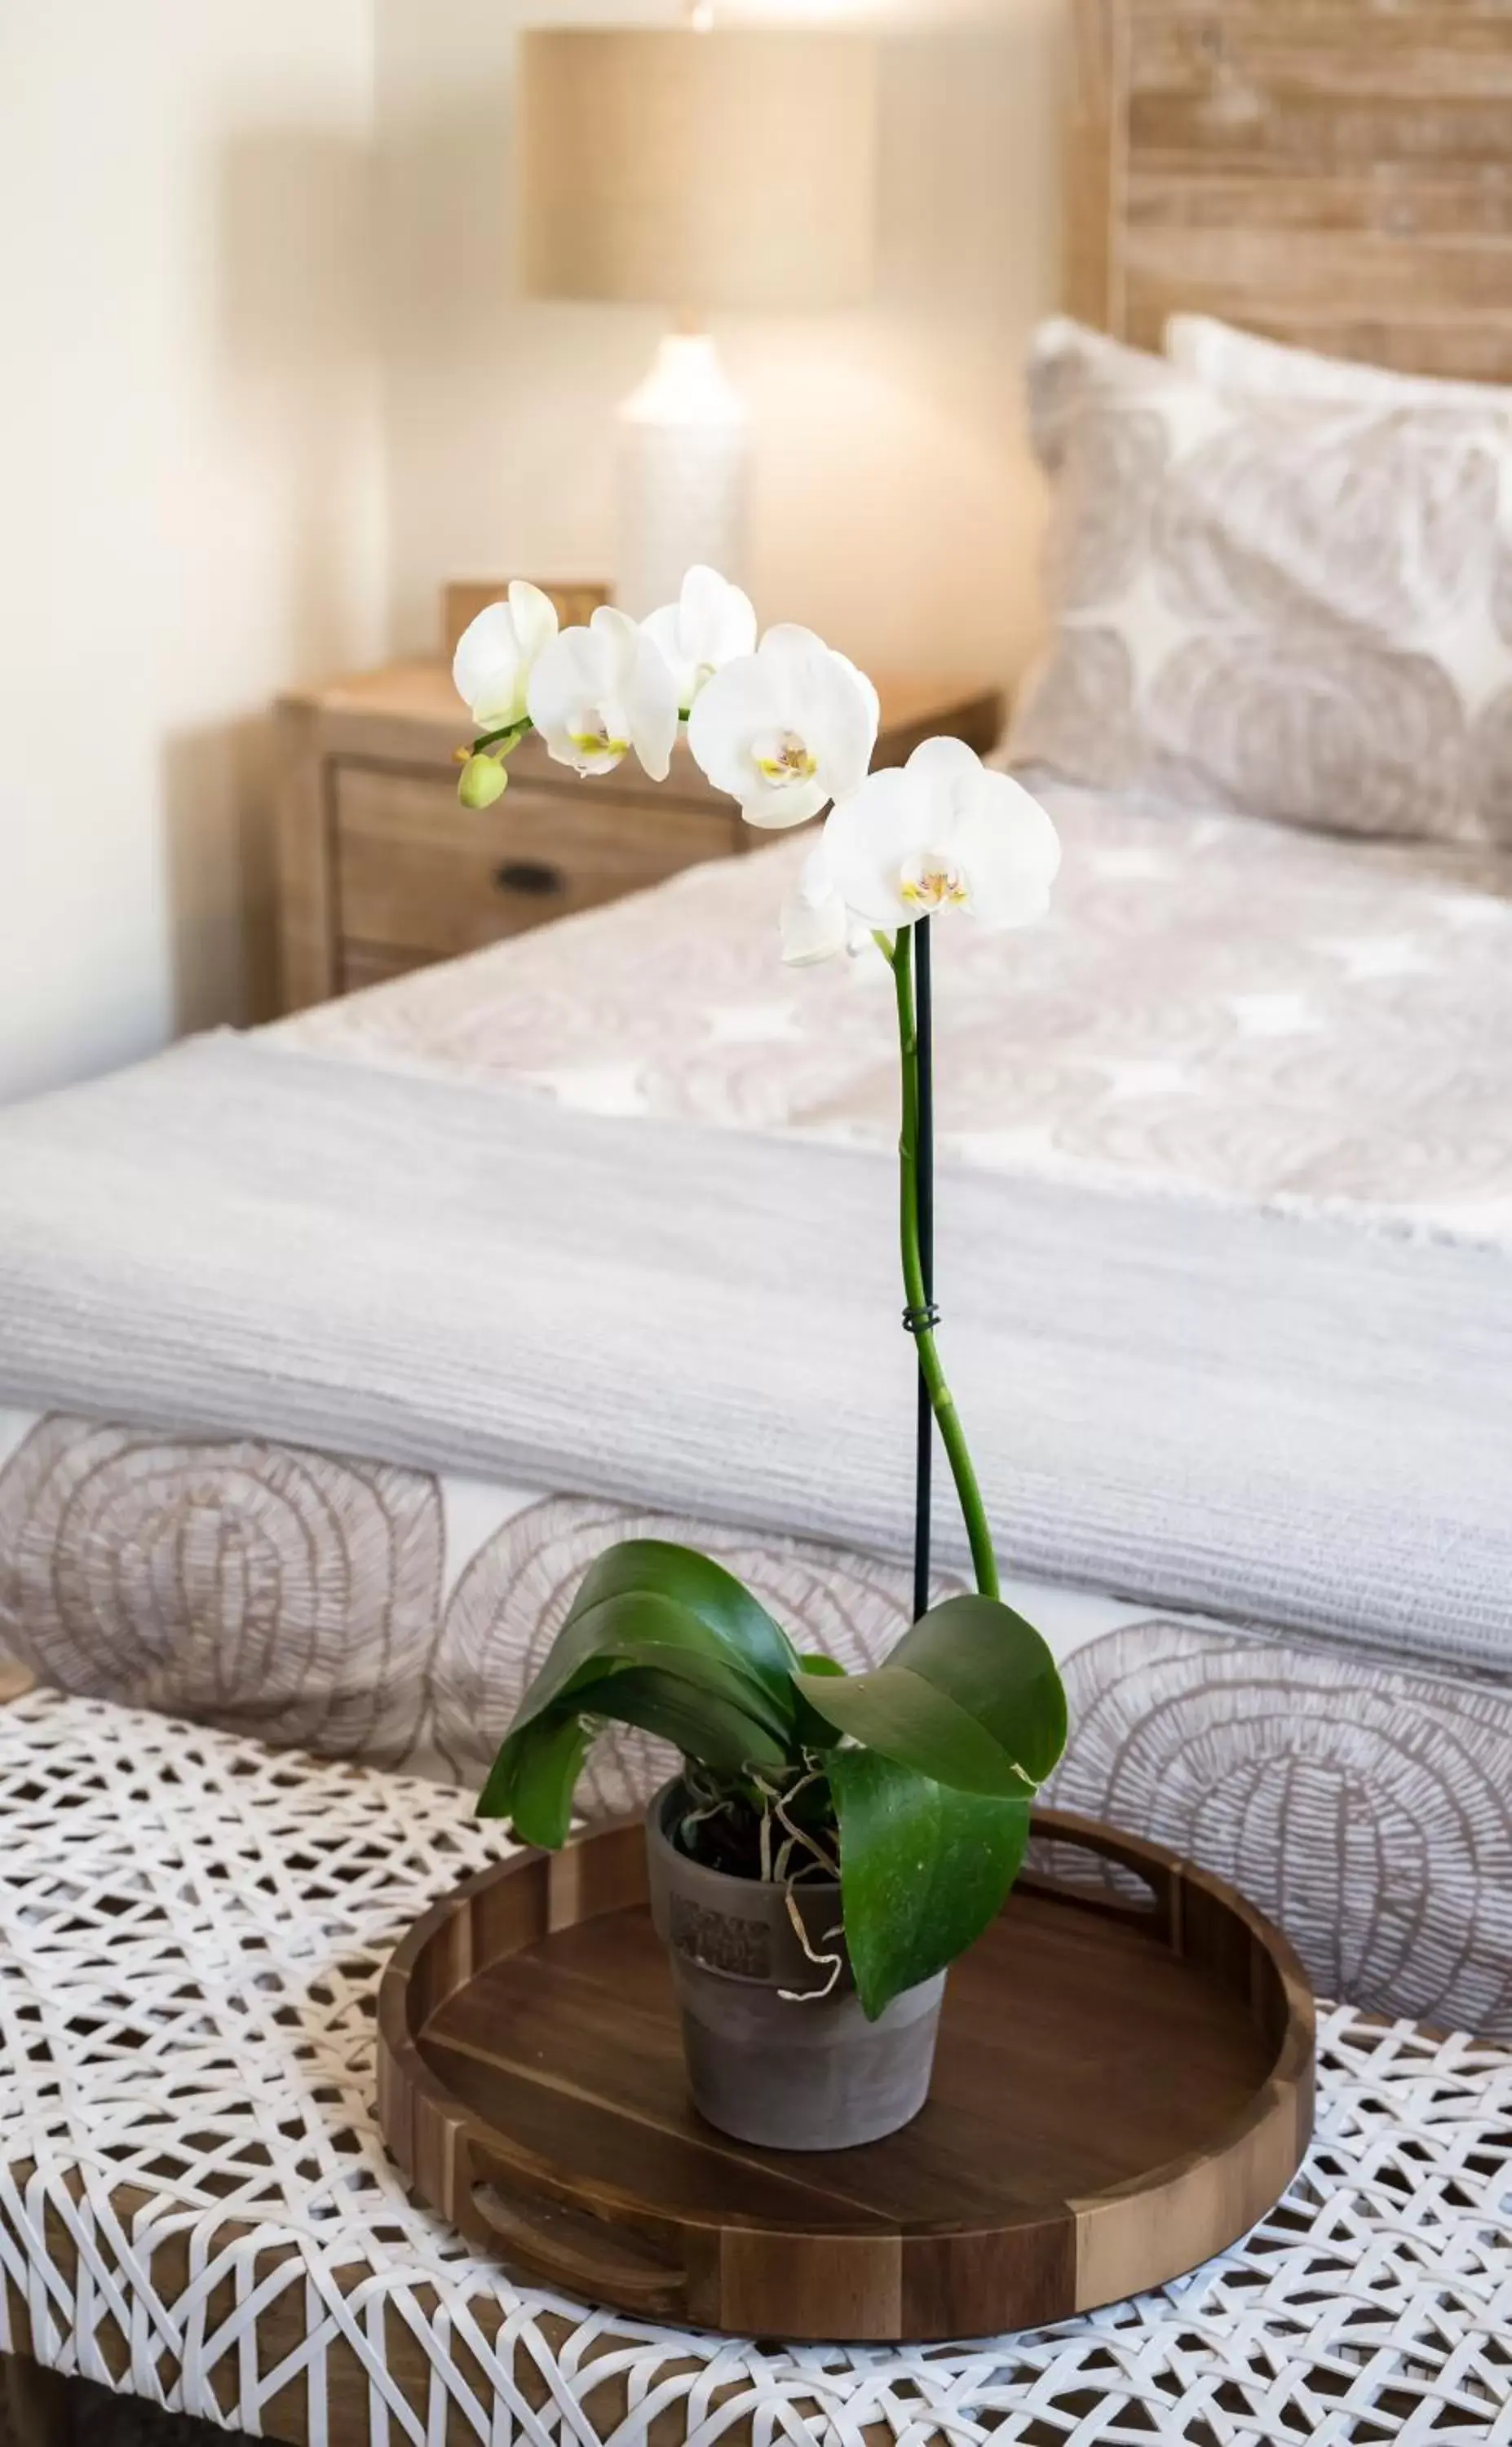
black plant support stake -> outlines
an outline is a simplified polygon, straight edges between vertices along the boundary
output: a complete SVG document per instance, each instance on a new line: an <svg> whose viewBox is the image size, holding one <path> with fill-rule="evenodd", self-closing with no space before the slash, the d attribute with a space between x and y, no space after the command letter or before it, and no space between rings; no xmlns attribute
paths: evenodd
<svg viewBox="0 0 1512 2447"><path fill-rule="evenodd" d="M934 1302L934 1205L933 1048L930 921L927 917L917 920L914 929L918 1124L917 1171L917 1206L924 1299L930 1311ZM916 1621L929 1608L934 1410L921 1360L917 1387L914 1575L914 1614Z"/></svg>
<svg viewBox="0 0 1512 2447"><path fill-rule="evenodd" d="M927 1610L929 1599L930 1484L934 1430L937 1428L958 1497L978 1593L995 1600L999 1590L997 1567L983 1501L959 1416L945 1379L936 1341L938 1313L934 1300L932 1011L929 931L922 919L883 944L894 972L900 1052L899 1224L905 1302L902 1323L916 1338L920 1378L917 1445L916 1602L919 1611Z"/></svg>

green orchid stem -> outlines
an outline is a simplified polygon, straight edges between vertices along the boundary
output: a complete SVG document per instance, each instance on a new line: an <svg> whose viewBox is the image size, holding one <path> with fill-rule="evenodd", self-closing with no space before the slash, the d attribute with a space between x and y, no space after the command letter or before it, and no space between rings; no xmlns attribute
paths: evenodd
<svg viewBox="0 0 1512 2447"><path fill-rule="evenodd" d="M506 743L501 749L501 754L508 755L533 727L528 715L519 722L483 733L473 741L471 753L476 755L502 742Z"/></svg>
<svg viewBox="0 0 1512 2447"><path fill-rule="evenodd" d="M877 938L892 966L897 996L901 1065L902 1116L900 1137L900 1236L903 1281L908 1307L921 1318L928 1310L918 1213L919 1133L918 1040L915 1007L912 928L901 928L891 945L883 935ZM979 1594L995 1599L1000 1594L997 1566L981 1493L958 1413L944 1375L933 1330L926 1326L915 1335L919 1368L955 1486Z"/></svg>

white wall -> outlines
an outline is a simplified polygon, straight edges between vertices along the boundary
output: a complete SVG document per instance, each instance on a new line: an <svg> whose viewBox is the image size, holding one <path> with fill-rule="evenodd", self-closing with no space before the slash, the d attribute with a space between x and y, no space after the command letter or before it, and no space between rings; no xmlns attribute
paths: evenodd
<svg viewBox="0 0 1512 2447"><path fill-rule="evenodd" d="M728 15L872 19L884 32L883 183L879 295L868 312L791 324L728 319L718 335L757 419L757 598L765 615L808 620L874 669L1006 673L1020 664L1033 630L1040 492L1021 441L1020 368L1028 328L1055 303L1058 274L1058 133L1063 0L737 0ZM677 20L671 0L375 0L384 278L380 302L389 449L393 630L406 646L433 642L436 586L446 576L608 577L614 559L613 409L646 369L659 325L651 313L522 301L515 284L511 140L513 37L521 22Z"/></svg>
<svg viewBox="0 0 1512 2447"><path fill-rule="evenodd" d="M0 1096L104 1068L157 1046L180 1027L250 1015L266 1003L271 914L266 707L281 685L374 654L382 644L383 483L378 382L369 325L372 44L371 0L4 0L0 14Z"/></svg>

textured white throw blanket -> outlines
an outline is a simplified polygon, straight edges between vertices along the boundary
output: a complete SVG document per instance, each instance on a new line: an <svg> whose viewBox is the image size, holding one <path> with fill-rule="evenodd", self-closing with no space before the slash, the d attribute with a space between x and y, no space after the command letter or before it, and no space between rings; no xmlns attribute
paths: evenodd
<svg viewBox="0 0 1512 2447"><path fill-rule="evenodd" d="M234 1433L656 1504L898 1553L910 1527L912 1350L899 1325L894 1166L879 1153L664 1123L579 1116L508 1087L408 1077L227 1035L200 1039L125 1074L0 1114L0 1400ZM950 1170L938 1186L942 1343L1005 1558L1018 1570L1206 1610L1502 1667L1512 1659L1512 1266L1493 1248L1410 1244L1335 1226ZM941 1490L941 1554L962 1563L965 1548Z"/></svg>

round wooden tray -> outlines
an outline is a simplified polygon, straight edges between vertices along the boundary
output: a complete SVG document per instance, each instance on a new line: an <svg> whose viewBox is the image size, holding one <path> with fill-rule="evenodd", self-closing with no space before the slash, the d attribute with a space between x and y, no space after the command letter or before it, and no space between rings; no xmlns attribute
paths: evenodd
<svg viewBox="0 0 1512 2447"><path fill-rule="evenodd" d="M556 1855L525 1852L464 1884L415 1924L386 1970L379 1996L379 2116L388 2146L420 2194L519 2277L651 2319L784 2339L930 2340L984 2335L1058 2319L1164 2282L1237 2240L1285 2191L1312 2133L1314 2020L1310 1987L1286 1940L1233 1889L1162 1849L1065 1813L1039 1812L1034 1832L1124 1865L1149 1889L1145 1906L1099 1885L1025 1874L992 1930L951 1971L931 2099L912 2126L871 2147L820 2155L765 2152L725 2138L688 2103L670 1971L647 1912L644 1831L638 1819L594 1831Z"/></svg>

